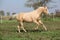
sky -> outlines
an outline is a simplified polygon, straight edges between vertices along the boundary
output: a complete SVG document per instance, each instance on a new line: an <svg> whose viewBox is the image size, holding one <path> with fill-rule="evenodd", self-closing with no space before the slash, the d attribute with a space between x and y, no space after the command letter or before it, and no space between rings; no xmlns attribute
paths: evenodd
<svg viewBox="0 0 60 40"><path fill-rule="evenodd" d="M34 9L32 8L25 7L25 0L0 0L0 10L2 10L6 13L7 12L13 13L14 11L16 13L28 11L32 11Z"/></svg>
<svg viewBox="0 0 60 40"><path fill-rule="evenodd" d="M0 0L0 10L2 10L6 13L7 12L13 13L14 11L16 13L28 11L32 11L33 9L34 8L29 8L25 6L26 0ZM56 8L57 9L60 9L60 5L58 4L60 4L60 0L51 0L54 2L50 3L52 2L48 3L49 7L53 6L53 8L48 10L50 11L48 12L54 12Z"/></svg>

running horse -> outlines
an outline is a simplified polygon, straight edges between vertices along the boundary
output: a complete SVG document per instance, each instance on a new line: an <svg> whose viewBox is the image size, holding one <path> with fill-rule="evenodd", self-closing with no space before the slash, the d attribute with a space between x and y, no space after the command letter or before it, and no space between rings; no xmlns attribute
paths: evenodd
<svg viewBox="0 0 60 40"><path fill-rule="evenodd" d="M41 17L42 12L43 12L48 15L48 8L45 6L41 7L38 7L37 9L30 12L22 12L18 14L12 15L12 18L16 18L16 19L19 23L18 27L17 25L18 31L20 34L20 29L22 28L24 32L27 32L24 27L23 24L23 22L33 22L37 24L37 27L34 29L38 29L38 28L40 24L44 26L42 27L46 30L48 29L46 27L41 20L40 15Z"/></svg>

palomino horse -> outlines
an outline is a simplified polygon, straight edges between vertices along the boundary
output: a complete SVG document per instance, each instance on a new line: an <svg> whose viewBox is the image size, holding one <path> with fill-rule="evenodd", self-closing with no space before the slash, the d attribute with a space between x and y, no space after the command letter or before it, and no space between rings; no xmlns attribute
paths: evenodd
<svg viewBox="0 0 60 40"><path fill-rule="evenodd" d="M23 32L27 32L24 28L23 24L24 20L26 22L33 22L37 24L37 27L34 29L38 29L39 24L42 24L44 29L47 30L47 29L40 19L40 17L43 11L45 14L48 14L48 10L46 6L43 7L40 7L35 10L31 12L22 12L18 14L13 15L12 17L14 18L14 17L18 20L19 24L17 27L18 28L18 32L20 32L20 28L21 28L25 31Z"/></svg>

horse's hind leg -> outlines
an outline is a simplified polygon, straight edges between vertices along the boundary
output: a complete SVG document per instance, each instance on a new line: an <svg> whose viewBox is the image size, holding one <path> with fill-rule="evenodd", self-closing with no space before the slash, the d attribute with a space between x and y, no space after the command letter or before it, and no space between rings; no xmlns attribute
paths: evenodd
<svg viewBox="0 0 60 40"><path fill-rule="evenodd" d="M42 24L44 29L47 30L46 26L43 24L41 20L39 20L39 23Z"/></svg>
<svg viewBox="0 0 60 40"><path fill-rule="evenodd" d="M25 31L23 32L28 32L24 29L23 24L23 22L20 22L21 26L21 28Z"/></svg>

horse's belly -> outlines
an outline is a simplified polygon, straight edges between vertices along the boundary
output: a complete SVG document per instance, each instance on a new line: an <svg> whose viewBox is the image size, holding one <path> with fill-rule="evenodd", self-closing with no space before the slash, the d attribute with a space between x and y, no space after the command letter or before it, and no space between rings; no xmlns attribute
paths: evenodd
<svg viewBox="0 0 60 40"><path fill-rule="evenodd" d="M28 22L32 22L32 19L28 19L30 18L26 19L28 18L24 19L24 21Z"/></svg>
<svg viewBox="0 0 60 40"><path fill-rule="evenodd" d="M32 22L32 18L30 17L26 17L22 19L27 22Z"/></svg>

